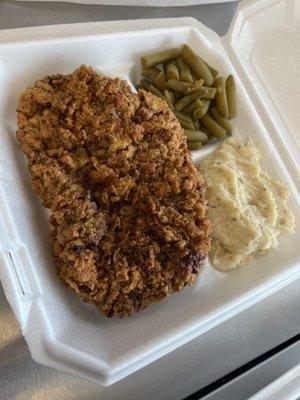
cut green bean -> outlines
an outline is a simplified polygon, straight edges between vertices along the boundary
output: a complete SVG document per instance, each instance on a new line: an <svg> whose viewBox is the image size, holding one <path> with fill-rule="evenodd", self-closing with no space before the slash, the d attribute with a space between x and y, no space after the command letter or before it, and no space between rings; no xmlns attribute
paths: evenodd
<svg viewBox="0 0 300 400"><path fill-rule="evenodd" d="M213 83L214 79L212 74L209 69L203 62L200 57L197 56L189 46L185 45L183 45L180 54L182 58L189 66L195 74L199 80L200 79L203 78L205 83L207 86L211 86Z"/></svg>
<svg viewBox="0 0 300 400"><path fill-rule="evenodd" d="M153 85L151 85L148 87L148 91L164 100L165 100L165 98L161 92Z"/></svg>
<svg viewBox="0 0 300 400"><path fill-rule="evenodd" d="M195 130L199 130L200 126L200 122L199 119L198 119L193 116L192 118L193 124L195 128Z"/></svg>
<svg viewBox="0 0 300 400"><path fill-rule="evenodd" d="M167 87L177 91L178 92L185 93L188 88L189 88L190 84L190 83L185 82L176 80L174 79L170 79L168 80L167 81Z"/></svg>
<svg viewBox="0 0 300 400"><path fill-rule="evenodd" d="M154 83L157 88L161 91L165 90L166 89L166 85L167 81L166 80L166 76L164 72L165 71L160 71L159 73L154 80Z"/></svg>
<svg viewBox="0 0 300 400"><path fill-rule="evenodd" d="M200 99L197 99L195 100L182 110L183 113L186 114L192 113L195 109L201 108L205 105L204 104Z"/></svg>
<svg viewBox="0 0 300 400"><path fill-rule="evenodd" d="M186 90L185 94L188 94L194 91L199 89L203 86L204 82L204 80L202 79L198 80L197 80Z"/></svg>
<svg viewBox="0 0 300 400"><path fill-rule="evenodd" d="M181 112L175 110L174 113L178 119L180 119L187 122L193 122L192 119L192 117L188 115L184 114Z"/></svg>
<svg viewBox="0 0 300 400"><path fill-rule="evenodd" d="M174 90L173 92L175 99L176 100L180 99L182 97L182 93L178 92Z"/></svg>
<svg viewBox="0 0 300 400"><path fill-rule="evenodd" d="M203 87L206 91L206 92L203 97L207 99L214 99L217 89L213 87L204 87L203 85Z"/></svg>
<svg viewBox="0 0 300 400"><path fill-rule="evenodd" d="M145 68L143 65L142 67L142 76L148 78L153 81L157 76L160 72L160 70L156 68Z"/></svg>
<svg viewBox="0 0 300 400"><path fill-rule="evenodd" d="M213 77L216 78L219 74L219 72L210 65L204 60L202 58L202 60L204 63L209 69Z"/></svg>
<svg viewBox="0 0 300 400"><path fill-rule="evenodd" d="M148 90L150 85L151 85L151 82L149 80L145 79L141 79L141 83L142 87L146 90Z"/></svg>
<svg viewBox="0 0 300 400"><path fill-rule="evenodd" d="M202 145L201 142L188 142L188 149L192 151L192 150L196 150L200 149Z"/></svg>
<svg viewBox="0 0 300 400"><path fill-rule="evenodd" d="M186 129L185 132L188 141L193 142L197 142L206 143L208 140L208 138L206 134L200 130L190 130Z"/></svg>
<svg viewBox="0 0 300 400"><path fill-rule="evenodd" d="M201 98L205 92L205 90L201 88L179 99L174 105L174 107L176 111L180 111L184 109L186 107L193 101L198 98Z"/></svg>
<svg viewBox="0 0 300 400"><path fill-rule="evenodd" d="M167 50L150 55L145 56L141 57L141 63L144 67L149 68L150 68L159 64L162 64L175 59L179 56L180 52L180 48L173 48Z"/></svg>
<svg viewBox="0 0 300 400"><path fill-rule="evenodd" d="M226 130L215 121L210 115L206 114L205 114L203 118L201 119L201 123L209 130L211 134L220 139L221 138L223 138L226 134Z"/></svg>
<svg viewBox="0 0 300 400"><path fill-rule="evenodd" d="M216 142L218 140L214 135L210 134L208 134L208 140L207 144L210 144Z"/></svg>
<svg viewBox="0 0 300 400"><path fill-rule="evenodd" d="M215 107L212 107L210 110L210 114L214 120L226 130L227 134L231 134L232 130L231 124L229 120L220 115Z"/></svg>
<svg viewBox="0 0 300 400"><path fill-rule="evenodd" d="M195 128L195 127L192 121L190 122L184 121L180 119L178 119L179 122L182 128L192 130L196 129Z"/></svg>
<svg viewBox="0 0 300 400"><path fill-rule="evenodd" d="M202 87L204 83L204 80L203 79L199 79L197 80L193 83L193 87L194 85L197 86L201 86Z"/></svg>
<svg viewBox="0 0 300 400"><path fill-rule="evenodd" d="M200 119L206 114L208 110L210 105L210 101L208 100L203 102L203 107L199 109L195 109L193 112L193 116L196 118Z"/></svg>
<svg viewBox="0 0 300 400"><path fill-rule="evenodd" d="M228 106L228 110L229 118L233 118L236 117L236 86L234 78L232 75L229 75L226 80L225 87L226 85L226 94Z"/></svg>
<svg viewBox="0 0 300 400"><path fill-rule="evenodd" d="M215 104L218 111L224 118L228 118L228 106L226 94L225 83L225 78L223 77L217 77L214 82L214 86L217 90L217 91L215 95Z"/></svg>
<svg viewBox="0 0 300 400"><path fill-rule="evenodd" d="M212 136L210 132L205 126L201 125L201 131L206 134L208 138L211 136Z"/></svg>
<svg viewBox="0 0 300 400"><path fill-rule="evenodd" d="M174 111L174 113L176 116L182 127L186 129L190 129L194 130L195 128L192 118L190 116L183 114L180 112Z"/></svg>
<svg viewBox="0 0 300 400"><path fill-rule="evenodd" d="M181 57L179 57L176 59L176 63L179 70L179 76L181 81L183 81L191 83L193 82L193 79L190 67L183 61Z"/></svg>
<svg viewBox="0 0 300 400"><path fill-rule="evenodd" d="M166 73L168 81L170 79L180 80L179 79L179 71L177 67L174 62L171 62L166 65Z"/></svg>
<svg viewBox="0 0 300 400"><path fill-rule="evenodd" d="M197 76L193 73L193 70L191 73L193 81L194 82L198 80Z"/></svg>
<svg viewBox="0 0 300 400"><path fill-rule="evenodd" d="M168 103L173 105L175 101L175 98L173 92L166 89L164 91L164 96L166 99L166 100Z"/></svg>

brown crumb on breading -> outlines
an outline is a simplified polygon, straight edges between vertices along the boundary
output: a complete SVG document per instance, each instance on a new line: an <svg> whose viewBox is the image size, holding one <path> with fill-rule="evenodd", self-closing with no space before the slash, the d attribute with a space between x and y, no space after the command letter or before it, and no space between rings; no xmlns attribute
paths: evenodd
<svg viewBox="0 0 300 400"><path fill-rule="evenodd" d="M202 176L192 162L186 143L184 133L176 119L164 101L153 95L142 90L138 94L132 93L126 81L99 76L92 68L81 66L73 74L50 76L38 81L21 94L18 110L18 136L23 151L27 156L34 189L43 201L43 205L51 210L53 251L58 274L84 301L95 304L101 313L107 316L123 316L130 315L193 283L210 247L211 224L206 215L205 188Z"/></svg>

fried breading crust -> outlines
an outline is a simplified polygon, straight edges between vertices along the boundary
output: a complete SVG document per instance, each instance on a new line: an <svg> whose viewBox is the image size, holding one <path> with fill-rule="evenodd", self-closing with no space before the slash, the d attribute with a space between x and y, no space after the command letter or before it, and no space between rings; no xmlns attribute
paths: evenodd
<svg viewBox="0 0 300 400"><path fill-rule="evenodd" d="M126 81L99 76L92 68L81 66L73 74L50 76L38 81L21 94L18 109L18 137L23 151L26 155L34 189L43 201L43 205L51 210L52 237L54 258L59 276L86 302L95 304L99 311L108 317L130 315L193 283L210 247L211 224L206 215L205 188L203 178L191 160L183 130L164 101L147 92L132 93Z"/></svg>

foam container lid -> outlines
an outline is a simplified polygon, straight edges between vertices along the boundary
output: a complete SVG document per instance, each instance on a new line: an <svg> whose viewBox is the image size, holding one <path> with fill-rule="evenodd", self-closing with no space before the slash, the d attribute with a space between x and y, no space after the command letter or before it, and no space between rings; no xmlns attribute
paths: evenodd
<svg viewBox="0 0 300 400"><path fill-rule="evenodd" d="M297 109L300 99L299 74L300 66L300 3L281 0L241 1L229 33L223 39L193 18L146 20L77 24L0 31L0 208L0 277L7 297L19 322L33 358L40 363L61 369L104 385L110 385L189 341L300 277L299 238L300 234L299 187L299 162L300 158ZM286 182L291 192L289 206L296 216L296 233L280 237L280 250L273 250L264 255L256 257L248 266L226 274L213 269L208 261L194 286L130 318L110 319L101 316L94 307L83 303L56 277L51 251L47 214L31 187L25 160L16 138L16 109L19 93L43 75L58 73L69 73L83 63L91 65L98 71L124 77L135 84L140 77L139 55L179 45L186 42L223 74L233 73L237 82L238 115L234 122L233 136L244 143L250 136L261 150L263 166L267 167L271 174ZM208 146L192 154L196 163L214 148Z"/></svg>

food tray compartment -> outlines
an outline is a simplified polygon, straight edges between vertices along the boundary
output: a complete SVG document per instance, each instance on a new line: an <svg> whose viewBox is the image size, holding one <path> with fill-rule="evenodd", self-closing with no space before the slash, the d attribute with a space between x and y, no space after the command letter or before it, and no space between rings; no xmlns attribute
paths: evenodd
<svg viewBox="0 0 300 400"><path fill-rule="evenodd" d="M299 78L300 58L300 3L296 1L274 0L248 2L246 7L241 4L231 28L224 41L233 62L243 77L244 82L255 106L260 112L265 125L275 144L282 149L282 155L300 199L300 152L299 117L300 82Z"/></svg>
<svg viewBox="0 0 300 400"><path fill-rule="evenodd" d="M83 63L93 66L99 71L128 77L135 84L139 78L139 55L187 43L223 74L233 73L237 78L238 116L234 121L233 136L244 142L250 136L261 150L263 155L263 163L271 173L288 183L289 177L279 154L261 121L226 53L219 37L194 19L179 19L83 24L4 31L0 37L0 136L1 184L0 201L2 224L7 233L1 243L2 259L0 266L0 276L7 296L17 316L34 359L47 365L56 367L105 385L109 385L182 345L292 281L299 275L299 254L297 247L300 224L299 212L296 208L295 198L291 197L290 206L296 215L297 234L280 238L280 251L271 251L266 255L257 257L247 266L227 274L215 270L209 264L204 267L194 286L130 318L118 319L108 319L100 315L93 306L85 304L79 299L57 278L51 252L47 214L31 187L25 160L16 139L16 109L19 93L37 79L48 74L72 72L76 67ZM212 150L211 146L193 153L195 163Z"/></svg>

